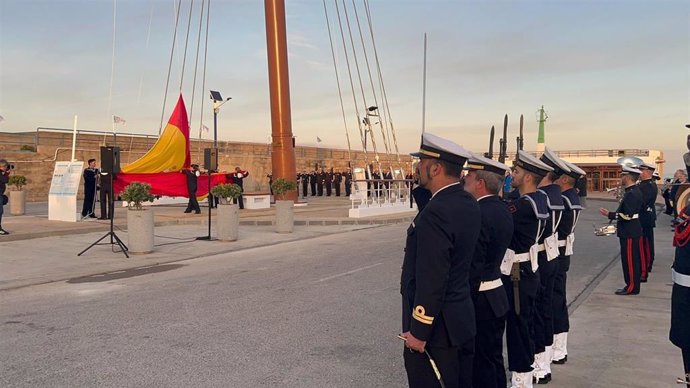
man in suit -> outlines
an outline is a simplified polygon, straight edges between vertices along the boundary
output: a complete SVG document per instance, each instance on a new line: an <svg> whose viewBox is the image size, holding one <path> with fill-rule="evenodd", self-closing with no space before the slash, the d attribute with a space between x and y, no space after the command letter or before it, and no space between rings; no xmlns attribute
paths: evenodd
<svg viewBox="0 0 690 388"><path fill-rule="evenodd" d="M500 265L513 235L513 220L507 206L499 197L502 190L505 173L510 170L508 166L484 157L473 155L466 167L468 172L464 179L464 189L476 197L481 213L481 230L474 252L470 273L470 281L471 293L475 308L477 332L475 340L472 380L474 387L497 388L505 388L507 384L503 356L503 336L505 329L505 316L510 306L501 279Z"/></svg>
<svg viewBox="0 0 690 388"><path fill-rule="evenodd" d="M332 168L327 172L325 174L325 179L324 183L326 191L326 195L330 197L332 193L333 181L334 173L333 175L333 170Z"/></svg>
<svg viewBox="0 0 690 388"><path fill-rule="evenodd" d="M326 175L327 175L323 168L321 168L321 170L317 175L317 182L316 180L317 190L318 196L323 196L324 190L324 185L326 181Z"/></svg>
<svg viewBox="0 0 690 388"><path fill-rule="evenodd" d="M318 177L317 172L318 171L314 170L309 174L309 182L311 195L312 197L317 195L317 183Z"/></svg>
<svg viewBox="0 0 690 388"><path fill-rule="evenodd" d="M310 177L310 176L304 169L301 174L299 176L300 181L302 185L302 189L303 197L306 198L308 194L308 188Z"/></svg>
<svg viewBox="0 0 690 388"><path fill-rule="evenodd" d="M333 181L335 192L335 196L340 197L341 193L341 187L343 175L340 171L341 170L336 170L334 174L333 175Z"/></svg>
<svg viewBox="0 0 690 388"><path fill-rule="evenodd" d="M619 238L625 287L616 290L615 295L636 295L640 292L641 260L640 256L642 244L642 227L639 218L639 214L644 202L642 193L636 183L640 174L640 170L624 164L621 175L621 184L625 189L624 195L616 212L610 212L604 208L600 208L600 214L611 220L617 220L617 234Z"/></svg>
<svg viewBox="0 0 690 388"><path fill-rule="evenodd" d="M648 273L652 270L655 255L654 240L654 228L656 225L656 199L658 195L658 188L653 176L656 166L648 163L644 163L638 167L641 172L638 185L643 196L643 207L640 213L640 221L643 231L643 248L641 254L642 259L641 274L641 282L647 282Z"/></svg>
<svg viewBox="0 0 690 388"><path fill-rule="evenodd" d="M480 230L481 216L476 200L462 188L459 182L463 166L471 154L451 141L424 132L419 152L412 155L421 158L418 168L421 185L433 194L431 200L417 216L408 229L401 277L402 313L402 332L401 337L405 339L404 362L410 387L432 387L440 385L430 360L433 359L446 388L471 386L471 371L461 370L461 354L474 347L475 323L474 310L469 287L469 273L472 256Z"/></svg>
<svg viewBox="0 0 690 388"><path fill-rule="evenodd" d="M511 388L529 388L533 386L534 340L534 315L535 303L540 283L538 269L538 241L549 218L549 212L546 195L537 191L537 186L545 175L554 169L525 151L520 150L515 161L511 184L516 190L517 198L508 202L508 207L513 216L514 232L508 249L501 265L502 279L510 306L506 321L506 337L508 360L508 368L511 372Z"/></svg>
<svg viewBox="0 0 690 388"><path fill-rule="evenodd" d="M96 167L96 159L89 159L87 168L83 171L84 185L84 200L81 214L83 218L89 217L90 218L96 218L94 213L95 209L95 203L97 187L97 179L99 175L99 171Z"/></svg>

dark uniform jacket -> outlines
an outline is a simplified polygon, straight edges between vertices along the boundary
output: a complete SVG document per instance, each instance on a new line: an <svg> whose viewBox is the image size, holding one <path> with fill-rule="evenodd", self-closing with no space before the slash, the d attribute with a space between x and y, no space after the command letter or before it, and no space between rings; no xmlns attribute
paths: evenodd
<svg viewBox="0 0 690 388"><path fill-rule="evenodd" d="M625 194L618 208L615 212L609 212L608 218L612 220L617 220L617 236L620 238L632 238L642 236L642 228L639 218L639 214L644 205L642 193L637 185L631 185L625 189Z"/></svg>
<svg viewBox="0 0 690 388"><path fill-rule="evenodd" d="M640 214L640 222L643 228L648 228L655 227L656 215L655 206L658 193L658 188L653 179L648 179L646 180L640 181L638 185L643 197L643 208Z"/></svg>
<svg viewBox="0 0 690 388"><path fill-rule="evenodd" d="M559 186L555 184L551 184L546 186L539 188L538 192L542 192L546 196L547 206L549 210L550 216L539 242L542 243L545 238L551 236L554 232L554 224L557 228L561 220L562 212L564 208L563 200Z"/></svg>
<svg viewBox="0 0 690 388"><path fill-rule="evenodd" d="M401 279L401 293L403 302L402 321L403 332L409 331L417 338L437 347L460 346L472 338L476 332L474 309L470 294L469 281L469 273L472 256L481 226L481 214L475 199L457 184L440 190L435 195L418 215L408 229Z"/></svg>
<svg viewBox="0 0 690 388"><path fill-rule="evenodd" d="M559 240L562 241L566 240L567 236L574 231L574 224L579 216L579 214L582 210L582 208L578 194L575 188L572 188L562 192L562 196L564 205L564 209L561 215L561 220L558 227ZM561 253L562 255L565 251L565 247L560 247Z"/></svg>
<svg viewBox="0 0 690 388"><path fill-rule="evenodd" d="M516 200L509 202L508 207L513 216L514 226L514 231L509 248L513 250L517 254L528 252L531 246L535 244L537 238L543 231L549 217L549 213L546 195L538 191L521 196ZM520 263L524 265L530 263Z"/></svg>
<svg viewBox="0 0 690 388"><path fill-rule="evenodd" d="M494 195L479 199L478 203L481 213L481 230L475 248L470 271L470 284L472 297L475 307L476 320L484 320L503 317L509 309L509 304L504 287L499 287L491 290L479 292L479 288L482 281L490 281L501 278L500 265L512 238L513 232L513 220L506 204Z"/></svg>
<svg viewBox="0 0 690 388"><path fill-rule="evenodd" d="M690 287L685 287L674 283L672 294L672 307L670 337L671 342L675 345L683 349L690 349ZM687 221L680 224L675 233L674 245L676 245L675 256L674 262L672 268L677 273L690 276L690 243L687 239L689 238L687 234L690 227ZM690 207L686 207L684 211L686 217L690 217ZM686 244L681 246L684 242Z"/></svg>
<svg viewBox="0 0 690 388"><path fill-rule="evenodd" d="M98 169L90 168L91 167L84 169L83 173L85 188L88 187L93 187L95 192L96 183L96 180L99 173Z"/></svg>

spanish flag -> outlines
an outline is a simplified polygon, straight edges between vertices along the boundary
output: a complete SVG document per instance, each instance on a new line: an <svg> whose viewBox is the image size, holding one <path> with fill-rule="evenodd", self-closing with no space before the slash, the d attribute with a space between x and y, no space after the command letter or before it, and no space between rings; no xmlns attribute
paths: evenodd
<svg viewBox="0 0 690 388"><path fill-rule="evenodd" d="M147 153L134 162L122 168L122 172L129 174L133 173L142 174L146 173L177 172L185 168L190 167L190 151L188 118L182 94L180 94L177 104L164 130L157 141Z"/></svg>

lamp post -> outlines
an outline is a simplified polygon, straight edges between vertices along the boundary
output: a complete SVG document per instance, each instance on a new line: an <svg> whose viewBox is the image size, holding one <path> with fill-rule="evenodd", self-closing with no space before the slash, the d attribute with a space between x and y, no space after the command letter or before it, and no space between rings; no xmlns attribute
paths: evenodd
<svg viewBox="0 0 690 388"><path fill-rule="evenodd" d="M217 127L217 118L220 107L232 98L223 99L219 91L210 91L210 96L213 102L214 122L214 140L212 149L205 149L205 168L207 169L208 181L208 193L207 197L208 205L208 232L207 236L197 238L197 240L206 240L211 241L212 199L211 189L212 183L212 171L218 168Z"/></svg>

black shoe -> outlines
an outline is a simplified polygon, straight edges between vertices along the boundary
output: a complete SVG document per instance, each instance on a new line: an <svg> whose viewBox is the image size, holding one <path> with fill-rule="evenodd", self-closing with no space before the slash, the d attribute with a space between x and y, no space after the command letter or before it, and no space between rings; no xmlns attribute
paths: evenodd
<svg viewBox="0 0 690 388"><path fill-rule="evenodd" d="M87 216L90 218L94 218L94 219L98 217L94 216L96 215L90 214Z"/></svg>
<svg viewBox="0 0 690 388"><path fill-rule="evenodd" d="M185 210L184 213L191 213L191 210L187 209L189 210Z"/></svg>
<svg viewBox="0 0 690 388"><path fill-rule="evenodd" d="M0 235L9 235L10 233L5 230L0 228Z"/></svg>
<svg viewBox="0 0 690 388"><path fill-rule="evenodd" d="M549 373L542 378L536 378L535 376L534 382L536 382L536 384L541 384L539 385L548 384L551 380L551 374Z"/></svg>
<svg viewBox="0 0 690 388"><path fill-rule="evenodd" d="M646 278L641 278L640 281L641 283L645 283L649 280Z"/></svg>
<svg viewBox="0 0 690 388"><path fill-rule="evenodd" d="M201 212L200 210L197 210L193 213L198 214L202 213Z"/></svg>
<svg viewBox="0 0 690 388"><path fill-rule="evenodd" d="M568 358L566 354L565 357L559 360L552 360L552 362L553 364L562 365L566 363Z"/></svg>
<svg viewBox="0 0 690 388"><path fill-rule="evenodd" d="M616 296L617 295L635 295L639 294L639 290L638 292L626 292L628 291L624 288L622 288L615 291Z"/></svg>

